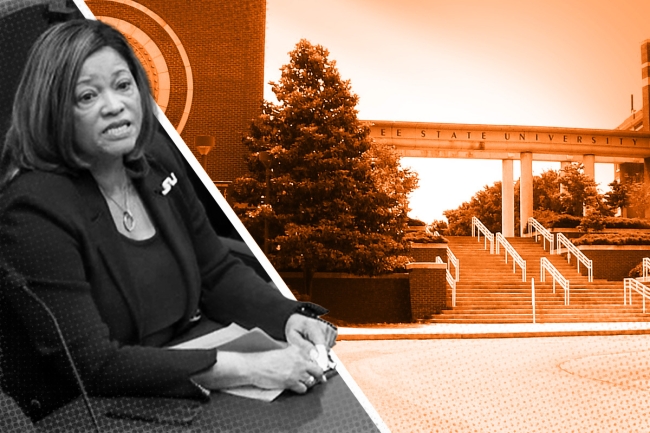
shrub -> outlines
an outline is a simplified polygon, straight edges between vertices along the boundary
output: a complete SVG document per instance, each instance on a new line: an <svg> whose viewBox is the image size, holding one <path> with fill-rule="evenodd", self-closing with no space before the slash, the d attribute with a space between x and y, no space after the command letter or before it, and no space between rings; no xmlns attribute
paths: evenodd
<svg viewBox="0 0 650 433"><path fill-rule="evenodd" d="M610 217L604 218L605 228L632 229L650 229L650 223L646 220L641 219L637 218L628 218Z"/></svg>
<svg viewBox="0 0 650 433"><path fill-rule="evenodd" d="M581 222L581 217L571 216L573 215L558 214L558 213L546 210L541 211L536 211L534 215L535 219L542 224L545 228L575 228L579 226Z"/></svg>
<svg viewBox="0 0 650 433"><path fill-rule="evenodd" d="M581 245L650 245L650 235L636 234L632 235L622 234L586 234L572 241L574 245L578 246Z"/></svg>
<svg viewBox="0 0 650 433"><path fill-rule="evenodd" d="M577 228L584 233L588 233L591 231L602 231L605 226L605 219L602 215L592 208L588 208L586 215L582 219L580 224Z"/></svg>
<svg viewBox="0 0 650 433"><path fill-rule="evenodd" d="M569 215L561 214L551 211L544 210L540 211L535 211L534 215L535 219L547 228L578 228L579 225L584 225L584 218ZM604 229L650 229L650 221L642 219L636 218L606 217L600 217L599 219L604 225ZM588 227L594 229L596 227Z"/></svg>
<svg viewBox="0 0 650 433"><path fill-rule="evenodd" d="M448 243L448 240L442 236L435 236L431 234L427 233L423 231L415 231L406 233L404 239L409 242L416 243Z"/></svg>
<svg viewBox="0 0 650 433"><path fill-rule="evenodd" d="M638 263L635 267L631 269L628 275L631 278L637 278L642 276L643 274L643 262Z"/></svg>

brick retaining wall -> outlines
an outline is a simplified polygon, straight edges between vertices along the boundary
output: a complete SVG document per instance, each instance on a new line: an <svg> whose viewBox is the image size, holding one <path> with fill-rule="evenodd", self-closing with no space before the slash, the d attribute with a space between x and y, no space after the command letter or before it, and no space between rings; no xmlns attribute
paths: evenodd
<svg viewBox="0 0 650 433"><path fill-rule="evenodd" d="M644 257L650 257L650 246L619 246L597 245L586 245L578 247L587 257L593 261L594 279L621 280L628 277L630 270L642 261ZM586 276L586 269L581 265L581 273ZM575 259L573 257L570 262L575 263Z"/></svg>
<svg viewBox="0 0 650 433"><path fill-rule="evenodd" d="M334 273L316 273L312 283L312 301L330 310L329 317L352 323L395 323L411 321L411 306L409 290L409 274L394 274L377 277L363 277L346 274ZM303 282L302 273L281 273L282 278L294 293L303 293Z"/></svg>

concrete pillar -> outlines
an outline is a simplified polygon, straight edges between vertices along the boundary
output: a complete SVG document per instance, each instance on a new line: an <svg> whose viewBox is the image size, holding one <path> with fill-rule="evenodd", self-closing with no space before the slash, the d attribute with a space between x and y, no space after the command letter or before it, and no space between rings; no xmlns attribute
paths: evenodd
<svg viewBox="0 0 650 433"><path fill-rule="evenodd" d="M514 230L514 199L513 176L513 160L502 160L502 234L506 237L515 237Z"/></svg>
<svg viewBox="0 0 650 433"><path fill-rule="evenodd" d="M595 155L591 154L585 154L587 155L583 155L583 161L582 161L584 169L584 173L589 179L594 180L595 180Z"/></svg>
<svg viewBox="0 0 650 433"><path fill-rule="evenodd" d="M521 173L520 184L520 235L523 236L524 232L527 228L528 219L533 216L533 187L532 164L532 152L522 152L520 155Z"/></svg>
<svg viewBox="0 0 650 433"><path fill-rule="evenodd" d="M560 169L560 176L564 175L563 174L563 169L571 165L571 162L569 161L561 161L560 164L561 164ZM565 185L561 183L560 184L560 193L563 193L565 190Z"/></svg>

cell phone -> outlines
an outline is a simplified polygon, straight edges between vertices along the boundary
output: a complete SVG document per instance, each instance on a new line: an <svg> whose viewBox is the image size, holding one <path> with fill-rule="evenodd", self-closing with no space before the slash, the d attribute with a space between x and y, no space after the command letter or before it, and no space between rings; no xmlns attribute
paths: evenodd
<svg viewBox="0 0 650 433"><path fill-rule="evenodd" d="M164 398L119 398L111 405L104 414L109 417L170 424L177 424L186 425L191 423L201 410L201 403L193 400Z"/></svg>

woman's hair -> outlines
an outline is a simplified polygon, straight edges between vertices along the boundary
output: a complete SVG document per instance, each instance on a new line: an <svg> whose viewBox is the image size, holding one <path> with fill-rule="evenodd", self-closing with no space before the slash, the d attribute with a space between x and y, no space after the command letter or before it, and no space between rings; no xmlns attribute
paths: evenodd
<svg viewBox="0 0 650 433"><path fill-rule="evenodd" d="M144 147L152 138L155 128L153 101L146 73L122 34L110 26L99 21L80 19L54 25L41 35L31 49L14 100L11 121L0 156L0 190L21 170L41 170L55 172L76 173L89 168L89 162L84 160L80 145L74 141L75 129L73 111L75 103L75 88L85 60L100 49L107 47L114 49L126 62L139 90L141 97L142 125L134 149L124 156L125 165L132 176L139 176L147 172L148 166L144 153Z"/></svg>

